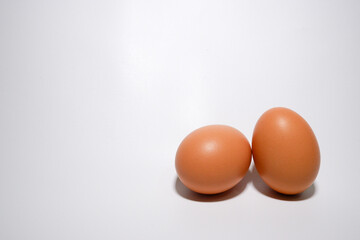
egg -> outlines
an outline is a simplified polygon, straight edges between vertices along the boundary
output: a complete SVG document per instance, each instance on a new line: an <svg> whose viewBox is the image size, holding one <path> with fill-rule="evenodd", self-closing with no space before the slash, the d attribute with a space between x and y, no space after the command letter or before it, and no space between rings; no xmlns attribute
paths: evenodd
<svg viewBox="0 0 360 240"><path fill-rule="evenodd" d="M204 194L215 194L223 192L237 185L245 175L251 163L251 148L249 143L245 136L239 131L233 127L222 125L210 125L198 129L190 133L181 143L178 148L176 155L175 164L177 173L180 180L186 187L196 192Z"/></svg>
<svg viewBox="0 0 360 240"><path fill-rule="evenodd" d="M301 193L311 186L316 178L320 167L320 152L317 140L309 124L297 113L287 108L277 107L269 110L264 113L257 122L253 133L252 144L253 159L257 170L259 174L266 184L273 189L278 192L291 195Z"/></svg>

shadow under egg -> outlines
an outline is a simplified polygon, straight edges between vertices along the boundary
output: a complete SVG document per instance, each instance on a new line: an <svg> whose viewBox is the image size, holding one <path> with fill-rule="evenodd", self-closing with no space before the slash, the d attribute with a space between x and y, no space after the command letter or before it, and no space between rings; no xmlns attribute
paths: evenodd
<svg viewBox="0 0 360 240"><path fill-rule="evenodd" d="M189 200L203 202L214 202L227 200L235 197L242 193L245 189L247 185L251 180L251 173L249 170L247 173L241 181L236 185L232 188L224 192L216 194L203 194L197 193L193 191L188 188L182 183L178 177L176 177L174 187L176 192L182 197Z"/></svg>
<svg viewBox="0 0 360 240"><path fill-rule="evenodd" d="M252 180L254 186L256 190L257 190L264 195L271 198L286 201L300 201L308 199L312 197L316 192L315 182L307 189L303 192L298 194L292 195L288 195L277 192L269 187L261 178L254 165L251 170Z"/></svg>

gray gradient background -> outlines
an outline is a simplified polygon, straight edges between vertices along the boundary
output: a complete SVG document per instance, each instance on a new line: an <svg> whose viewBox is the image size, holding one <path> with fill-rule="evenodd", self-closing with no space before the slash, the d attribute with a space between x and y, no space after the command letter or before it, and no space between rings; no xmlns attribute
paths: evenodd
<svg viewBox="0 0 360 240"><path fill-rule="evenodd" d="M283 239L358 239L360 232L360 125L360 1L95 1L9 1L0 0L0 239L47 239ZM318 138L322 156L321 168L316 183L301 196L285 197L268 190L253 168L235 189L211 198L190 193L176 178L174 159L178 143L191 131L206 124L223 123L239 128L251 141L253 127L264 110L276 106L293 108L308 121Z"/></svg>

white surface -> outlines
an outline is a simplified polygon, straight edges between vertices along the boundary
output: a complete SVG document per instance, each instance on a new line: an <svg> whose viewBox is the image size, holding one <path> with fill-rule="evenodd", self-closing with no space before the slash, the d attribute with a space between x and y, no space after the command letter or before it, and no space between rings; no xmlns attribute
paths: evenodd
<svg viewBox="0 0 360 240"><path fill-rule="evenodd" d="M358 239L360 232L360 165L359 160L360 138L360 1L79 1L3 1L0 7L0 239L88 239ZM178 143L191 131L204 125L218 123L231 125L239 129L251 140L253 128L259 116L266 110L275 106L289 107L301 114L311 125L319 141L322 157L321 168L314 187L298 198L285 198L274 194L262 185L255 173L249 173L243 182L232 192L211 198L190 194L176 179L174 158Z"/></svg>

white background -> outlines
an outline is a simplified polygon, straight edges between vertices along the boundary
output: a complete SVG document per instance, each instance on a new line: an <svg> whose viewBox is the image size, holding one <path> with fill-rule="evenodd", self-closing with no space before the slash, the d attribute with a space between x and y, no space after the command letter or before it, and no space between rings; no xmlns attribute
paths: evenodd
<svg viewBox="0 0 360 240"><path fill-rule="evenodd" d="M0 0L0 239L52 240L61 239L334 239L358 239L360 232L360 150L360 1L348 1L140 1L24 1ZM219 196L207 197L191 193L177 180L174 159L177 148L183 138L194 129L209 124L226 124L238 128L251 141L253 127L262 113L275 105L293 109L307 120L316 134L321 150L321 168L315 184L301 196L284 197L269 190L252 169L236 188Z"/></svg>

